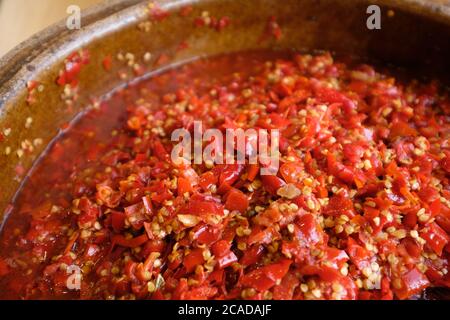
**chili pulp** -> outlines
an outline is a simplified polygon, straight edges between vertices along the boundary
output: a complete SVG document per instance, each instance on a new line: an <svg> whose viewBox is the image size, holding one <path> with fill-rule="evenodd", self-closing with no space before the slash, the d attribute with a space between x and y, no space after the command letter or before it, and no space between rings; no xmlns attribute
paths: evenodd
<svg viewBox="0 0 450 320"><path fill-rule="evenodd" d="M39 163L20 192L2 229L0 247L0 298L49 299L63 298L82 299L406 299L418 297L427 287L450 287L450 277L448 272L450 219L450 99L448 91L436 81L423 83L392 76L369 65L336 60L328 53L312 55L306 54L242 53L200 60L169 70L116 92L97 107L88 111L57 140ZM174 165L169 156L174 143L170 140L171 132L178 128L192 129L194 120L202 121L204 128L280 129L280 167L276 176L260 176L258 165L224 164ZM70 287L77 279L80 288Z"/></svg>

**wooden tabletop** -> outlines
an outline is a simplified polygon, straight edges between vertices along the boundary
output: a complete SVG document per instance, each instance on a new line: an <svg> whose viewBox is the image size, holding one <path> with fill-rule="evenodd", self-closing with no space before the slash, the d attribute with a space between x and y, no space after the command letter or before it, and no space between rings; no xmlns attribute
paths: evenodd
<svg viewBox="0 0 450 320"><path fill-rule="evenodd" d="M33 34L62 19L67 16L66 10L69 5L77 5L81 8L85 8L93 4L100 2L102 0L0 0L0 28L1 32L0 41L0 57L19 43L25 40Z"/></svg>

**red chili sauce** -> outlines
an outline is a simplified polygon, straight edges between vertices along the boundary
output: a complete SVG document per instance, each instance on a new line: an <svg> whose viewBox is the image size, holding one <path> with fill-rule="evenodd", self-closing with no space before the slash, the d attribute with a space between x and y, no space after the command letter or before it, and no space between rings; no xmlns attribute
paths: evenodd
<svg viewBox="0 0 450 320"><path fill-rule="evenodd" d="M416 81L405 81L377 71L369 65L337 62L327 53L316 55L246 53L199 60L165 72L116 92L96 109L86 112L58 139L38 164L21 190L3 227L0 241L0 298L50 299L405 299L418 297L427 287L450 287L450 276L448 272L450 219L450 99L448 91L436 81L423 84ZM192 129L193 120L200 120L208 128L251 128L280 129L280 168L276 176L260 176L258 165L238 164L176 166L170 159L172 130L179 128ZM75 280L79 280L79 290L70 286ZM77 267L81 277L73 277Z"/></svg>

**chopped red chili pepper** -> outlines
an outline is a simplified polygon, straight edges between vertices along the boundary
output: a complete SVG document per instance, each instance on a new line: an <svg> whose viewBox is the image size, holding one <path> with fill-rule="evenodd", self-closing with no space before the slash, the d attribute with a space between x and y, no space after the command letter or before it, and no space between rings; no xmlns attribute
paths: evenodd
<svg viewBox="0 0 450 320"><path fill-rule="evenodd" d="M112 67L112 56L110 55L106 55L102 62L102 64L103 66L106 71L110 71Z"/></svg>
<svg viewBox="0 0 450 320"><path fill-rule="evenodd" d="M124 247L135 248L140 246L148 241L148 238L146 234L142 235L134 238L128 239L121 235L114 235L111 240L112 244L115 245L123 246Z"/></svg>
<svg viewBox="0 0 450 320"><path fill-rule="evenodd" d="M373 67L349 60L337 61L328 53L314 55L302 54L250 52L199 60L121 89L69 126L38 164L13 204L0 236L0 298L43 299L57 298L88 299L414 299L430 286L449 287L450 173L450 94L438 81L426 83L377 72ZM276 129L280 130L279 171L274 175L260 175L264 163L201 164L173 163L170 157L175 144L170 138L173 131L179 128L193 129L194 120L201 120L205 129ZM68 57L58 80L59 85L76 85L81 68L88 60L86 52L78 52ZM217 18L204 11L194 23L220 30L230 23L226 17ZM67 289L70 266L82 269L81 291ZM282 36L276 18L270 18L266 31L275 38ZM152 4L149 11L153 20L165 19L166 13ZM253 138L245 139L246 153L257 149ZM103 64L107 71L111 66L107 56ZM164 63L168 56L160 55L157 63ZM192 9L184 9L179 15L188 15Z"/></svg>
<svg viewBox="0 0 450 320"><path fill-rule="evenodd" d="M72 53L65 61L64 69L60 71L59 77L57 79L57 85L63 86L69 83L73 87L77 86L78 82L78 76L81 71L83 65L89 64L89 53L86 49L81 51Z"/></svg>

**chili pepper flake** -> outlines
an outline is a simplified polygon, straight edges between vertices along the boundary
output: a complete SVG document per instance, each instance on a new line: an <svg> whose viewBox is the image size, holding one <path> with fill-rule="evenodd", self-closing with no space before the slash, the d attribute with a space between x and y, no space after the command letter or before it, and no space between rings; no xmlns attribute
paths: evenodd
<svg viewBox="0 0 450 320"><path fill-rule="evenodd" d="M277 21L277 17L274 16L270 16L267 22L266 28L263 35L261 40L264 40L270 37L274 38L277 41L281 39L282 35L282 30Z"/></svg>
<svg viewBox="0 0 450 320"><path fill-rule="evenodd" d="M208 27L212 29L214 29L219 32L226 28L226 27L230 25L231 21L230 17L225 16L218 18L214 16L211 16L209 12L207 11L203 11L200 16L194 19L194 25L197 27Z"/></svg>
<svg viewBox="0 0 450 320"><path fill-rule="evenodd" d="M107 57L106 55L102 62L103 67L106 71L110 71L112 67L112 57L111 55L107 55Z"/></svg>
<svg viewBox="0 0 450 320"><path fill-rule="evenodd" d="M169 61L169 56L166 54L160 54L156 61L155 62L155 66L161 66L165 64Z"/></svg>
<svg viewBox="0 0 450 320"><path fill-rule="evenodd" d="M149 12L149 16L151 20L155 21L160 22L164 20L168 17L170 16L170 12L160 7L161 6L157 3L151 2L148 6Z"/></svg>
<svg viewBox="0 0 450 320"><path fill-rule="evenodd" d="M66 58L64 64L64 69L60 70L59 75L56 81L58 85L62 86L69 85L73 87L77 86L79 73L81 72L83 66L89 64L89 54L88 50L82 50L73 53Z"/></svg>
<svg viewBox="0 0 450 320"><path fill-rule="evenodd" d="M182 51L188 48L189 48L189 43L187 41L183 41L178 45L177 50L178 51Z"/></svg>
<svg viewBox="0 0 450 320"><path fill-rule="evenodd" d="M193 7L189 5L187 6L185 6L180 9L179 14L181 17L185 17L189 16L192 12L193 11Z"/></svg>

